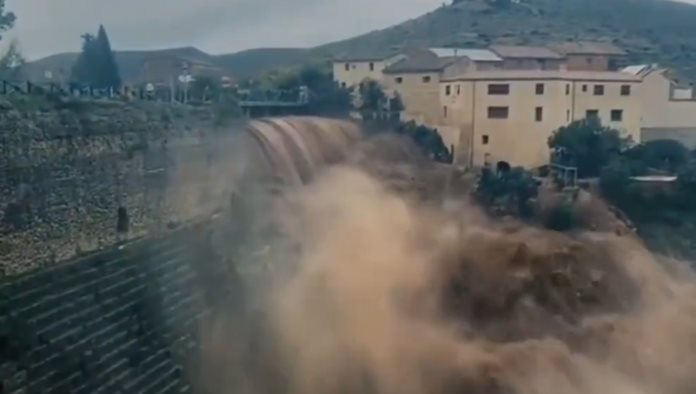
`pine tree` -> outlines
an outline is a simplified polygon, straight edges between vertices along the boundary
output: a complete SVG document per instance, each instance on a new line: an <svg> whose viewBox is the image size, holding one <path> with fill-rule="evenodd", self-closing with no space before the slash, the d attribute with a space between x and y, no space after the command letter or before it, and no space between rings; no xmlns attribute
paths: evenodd
<svg viewBox="0 0 696 394"><path fill-rule="evenodd" d="M99 89L118 89L121 85L121 80L113 52L107 35L103 26L100 26L98 34L96 37L90 34L86 34L82 36L83 40L82 52L73 67L72 74L72 78L73 82L83 83L88 84L94 88Z"/></svg>
<svg viewBox="0 0 696 394"><path fill-rule="evenodd" d="M96 41L96 47L99 52L99 65L100 85L105 88L119 89L121 85L121 80L117 64L105 29L103 25L100 26Z"/></svg>
<svg viewBox="0 0 696 394"><path fill-rule="evenodd" d="M92 84L95 79L94 74L93 60L95 51L94 49L95 43L95 37L91 34L86 34L82 35L83 42L82 47L82 51L72 69L71 81L77 83Z"/></svg>

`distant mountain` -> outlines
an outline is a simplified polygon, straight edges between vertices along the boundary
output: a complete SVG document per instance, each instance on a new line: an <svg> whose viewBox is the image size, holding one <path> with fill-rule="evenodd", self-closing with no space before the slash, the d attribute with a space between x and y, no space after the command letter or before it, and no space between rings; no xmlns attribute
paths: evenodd
<svg viewBox="0 0 696 394"><path fill-rule="evenodd" d="M308 49L294 48L262 48L260 49L253 49L231 54L217 56L217 62L228 69L238 80L256 77L274 69L297 66L302 64L312 57L312 52Z"/></svg>
<svg viewBox="0 0 696 394"><path fill-rule="evenodd" d="M215 57L193 47L185 47L160 50L142 51L116 51L115 55L121 76L125 84L135 84L150 82L154 79L164 79L172 77L174 72L178 74L177 65L185 63L200 69L205 69L207 73L217 75L230 75L229 70L218 64ZM28 79L41 82L52 81L59 81L64 82L69 80L72 68L79 54L75 53L62 53L27 63L24 67L24 73Z"/></svg>
<svg viewBox="0 0 696 394"><path fill-rule="evenodd" d="M309 49L289 48L254 49L226 55L213 56L194 48L180 48L157 51L125 51L116 53L123 79L128 83L153 77L153 72L147 73L142 69L147 59L159 57L194 60L219 73L228 73L238 80L259 76L268 71L279 68L292 67L308 62L355 54L389 54L409 46L484 47L494 44L544 45L576 40L589 40L610 42L628 51L630 62L657 62L680 71L687 79L696 80L696 6L667 0L455 0L453 4L443 6L429 13L397 25L345 40ZM68 75L77 54L56 54L31 63L26 67L31 78L43 78L48 69L56 75Z"/></svg>
<svg viewBox="0 0 696 394"><path fill-rule="evenodd" d="M484 47L495 43L518 44L546 44L572 40L593 40L610 42L627 50L631 62L657 62L678 69L692 80L696 80L696 6L665 0L457 0L451 5L445 5L425 15L385 29L376 31L346 40L321 46L312 50L313 55L336 56L359 52L392 52L410 45L419 46Z"/></svg>
<svg viewBox="0 0 696 394"><path fill-rule="evenodd" d="M230 76L234 79L239 80L256 77L274 69L297 66L306 62L312 55L309 49L291 48L265 48L248 50L232 54L214 56L192 47L186 47L158 50L126 51L116 51L115 55L124 84L134 84L149 82L153 79L163 78L156 73L164 74L165 79L170 76L172 65L184 63L203 65L208 73ZM72 68L79 54L75 53L62 53L43 58L26 64L24 70L26 77L31 80L40 82L53 81L67 81L70 77Z"/></svg>

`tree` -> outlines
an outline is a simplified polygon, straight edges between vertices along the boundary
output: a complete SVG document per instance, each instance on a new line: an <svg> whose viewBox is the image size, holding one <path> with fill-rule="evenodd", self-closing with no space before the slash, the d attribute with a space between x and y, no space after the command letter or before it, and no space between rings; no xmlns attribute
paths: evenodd
<svg viewBox="0 0 696 394"><path fill-rule="evenodd" d="M314 114L335 115L345 115L350 111L351 103L351 96L348 90L340 87L334 80L329 70L313 65L308 65L299 70L298 75L298 81L301 86L305 86L309 91L309 97L308 108L309 112Z"/></svg>
<svg viewBox="0 0 696 394"><path fill-rule="evenodd" d="M16 20L16 17L14 13L5 11L5 0L0 0L0 32L4 32L12 28Z"/></svg>
<svg viewBox="0 0 696 394"><path fill-rule="evenodd" d="M527 218L533 216L534 210L532 206L532 200L538 196L538 184L531 173L519 167L506 172L495 173L488 168L483 168L476 190L476 196L481 203L486 206L506 214L513 214Z"/></svg>
<svg viewBox="0 0 696 394"><path fill-rule="evenodd" d="M385 103L387 102L387 98L384 92L378 82L373 80L366 80L359 85L359 90L361 101L360 111L381 112L385 107Z"/></svg>
<svg viewBox="0 0 696 394"><path fill-rule="evenodd" d="M99 89L118 89L121 85L121 80L117 64L105 29L102 24L96 37L90 34L86 34L82 36L83 40L82 52L73 68L72 76L72 80L76 82L88 84L94 88Z"/></svg>
<svg viewBox="0 0 696 394"><path fill-rule="evenodd" d="M630 138L623 138L618 130L603 126L598 119L592 117L576 121L555 131L547 142L552 151L554 162L565 165L577 167L579 177L591 177L598 176L601 168L605 166L611 159L626 150L631 144Z"/></svg>
<svg viewBox="0 0 696 394"><path fill-rule="evenodd" d="M13 40L4 54L0 58L0 78L7 80L18 80L22 79L22 68L26 62L19 48L17 41Z"/></svg>
<svg viewBox="0 0 696 394"><path fill-rule="evenodd" d="M400 124L395 128L396 133L405 135L415 142L416 145L420 147L423 152L430 157L439 162L446 163L452 163L453 159L452 152L446 147L442 138L436 129L434 129L421 125L419 125L412 121Z"/></svg>
<svg viewBox="0 0 696 394"><path fill-rule="evenodd" d="M689 152L687 148L679 142L674 140L654 140L637 145L626 151L625 156L645 169L651 168L675 173L688 162Z"/></svg>
<svg viewBox="0 0 696 394"><path fill-rule="evenodd" d="M618 158L611 161L608 165L601 169L600 178L600 188L604 197L616 204L622 206L628 201L629 189L631 182L631 169L630 164L624 159Z"/></svg>
<svg viewBox="0 0 696 394"><path fill-rule="evenodd" d="M693 196L696 195L696 161L692 160L679 171L678 176L678 186L680 190Z"/></svg>
<svg viewBox="0 0 696 394"><path fill-rule="evenodd" d="M388 100L389 116L392 121L399 121L401 118L401 114L405 108L404 104L398 92L394 92L393 96Z"/></svg>

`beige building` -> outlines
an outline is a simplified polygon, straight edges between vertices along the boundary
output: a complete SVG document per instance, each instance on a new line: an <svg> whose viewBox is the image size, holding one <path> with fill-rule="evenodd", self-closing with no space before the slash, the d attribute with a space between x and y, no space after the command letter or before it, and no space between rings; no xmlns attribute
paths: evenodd
<svg viewBox="0 0 696 394"><path fill-rule="evenodd" d="M493 45L490 49L503 60L503 68L507 70L562 70L566 68L566 57L546 47L522 46L513 46Z"/></svg>
<svg viewBox="0 0 696 394"><path fill-rule="evenodd" d="M505 71L465 72L458 76L446 78L440 83L440 100L442 117L438 123L428 125L438 128L447 144L453 147L456 164L477 166L506 162L514 166L535 167L548 164L550 156L547 142L553 131L573 121L592 116L598 116L604 124L620 130L635 141L640 140L640 101L636 93L640 79L632 75L618 72L602 72L523 70Z"/></svg>
<svg viewBox="0 0 696 394"><path fill-rule="evenodd" d="M646 141L660 139L673 139L681 142L691 149L696 149L696 92L691 85L681 84L677 78L669 70L653 65L639 65L625 68L624 72L633 74L643 80L638 92L642 105L643 111L641 125L641 131L642 139Z"/></svg>
<svg viewBox="0 0 696 394"><path fill-rule="evenodd" d="M356 87L366 80L373 80L381 82L383 78L383 70L387 67L403 58L402 54L389 57L376 55L371 56L349 57L340 59L333 62L333 71L334 79L341 87L348 88Z"/></svg>
<svg viewBox="0 0 696 394"><path fill-rule="evenodd" d="M575 71L577 70L594 71L616 71L625 58L626 52L610 43L578 41L580 42L567 42L555 45L550 47L555 51L565 56L567 60L567 69Z"/></svg>
<svg viewBox="0 0 696 394"><path fill-rule="evenodd" d="M440 103L440 80L450 75L458 75L466 71L493 70L502 68L502 59L490 51L482 49L432 48L428 49L412 49L404 52L403 57L385 69L383 81L387 94L391 96L398 93L404 104L405 110L402 116L403 120L411 120L424 124L431 124L439 122L443 115Z"/></svg>

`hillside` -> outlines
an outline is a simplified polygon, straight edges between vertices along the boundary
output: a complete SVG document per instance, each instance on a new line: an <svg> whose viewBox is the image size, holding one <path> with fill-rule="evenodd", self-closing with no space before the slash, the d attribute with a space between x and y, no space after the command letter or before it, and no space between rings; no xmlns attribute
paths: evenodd
<svg viewBox="0 0 696 394"><path fill-rule="evenodd" d="M338 55L359 51L393 51L408 45L423 45L481 47L496 43L525 44L542 44L577 39L607 41L612 42L628 51L630 62L657 62L678 69L691 79L696 79L696 6L664 0L523 0L518 4L512 4L506 7L495 6L485 0L459 0L456 4L442 7L427 14L395 26L346 40L325 45L314 49L314 53L320 55Z"/></svg>
<svg viewBox="0 0 696 394"><path fill-rule="evenodd" d="M159 61L163 59L174 62L187 62L207 65L214 69L217 68L220 74L229 73L225 68L217 65L215 57L193 47L183 47L159 50L144 50L116 51L115 55L123 81L127 84L134 84L143 82L147 76L146 64L150 61ZM53 76L53 80L66 81L70 76L72 67L79 55L78 53L63 53L54 55L28 63L24 66L24 71L27 78L34 81L42 81L46 79L46 72L49 71Z"/></svg>
<svg viewBox="0 0 696 394"><path fill-rule="evenodd" d="M220 55L216 57L218 64L226 68L238 79L244 79L258 76L266 72L279 68L296 66L306 62L310 53L308 49L296 48L259 48L231 54Z"/></svg>
<svg viewBox="0 0 696 394"><path fill-rule="evenodd" d="M483 47L496 43L519 44L546 44L578 39L612 42L628 51L630 62L657 62L681 71L688 79L696 80L696 6L665 0L523 0L519 3L506 6L496 6L489 0L456 0L456 4L443 6L429 13L397 25L338 42L331 43L310 49L288 48L263 48L216 56L210 55L194 48L179 48L156 51L117 51L117 57L124 79L130 81L140 76L142 60L152 55L165 54L193 59L214 65L240 79L255 77L276 68L292 67L302 63L358 53L391 53L410 45L477 47ZM58 54L28 64L29 75L34 79L42 78L47 69L68 73L77 54Z"/></svg>

